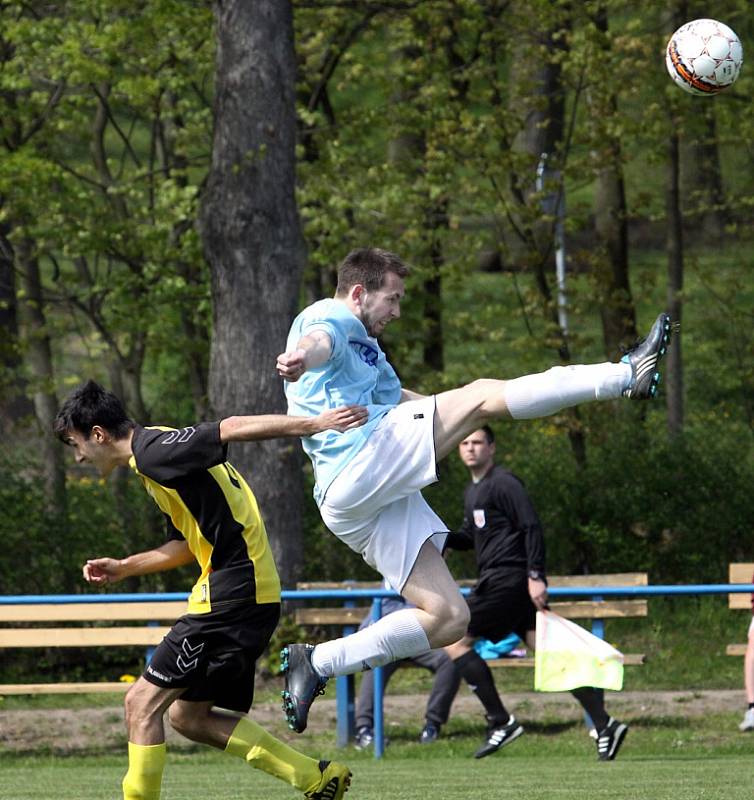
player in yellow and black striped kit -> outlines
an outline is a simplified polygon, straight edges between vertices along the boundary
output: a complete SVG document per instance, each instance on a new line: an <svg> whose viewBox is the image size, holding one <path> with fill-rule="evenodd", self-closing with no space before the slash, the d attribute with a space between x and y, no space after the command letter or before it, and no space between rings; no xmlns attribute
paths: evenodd
<svg viewBox="0 0 754 800"><path fill-rule="evenodd" d="M106 557L88 560L83 568L84 578L93 585L106 585L128 577L170 569L195 561L202 571L190 595L187 614L180 618L157 648L144 673L127 693L125 703L129 742L129 768L123 782L124 800L158 800L166 754L163 714L168 710L171 725L186 738L222 749L287 782L315 800L340 800L350 784L350 772L344 765L308 758L279 741L247 717L217 712L215 707L246 714L252 705L256 661L264 651L277 624L280 612L280 582L255 498L242 476L226 461L227 442L307 435L327 429L344 430L363 424L365 409L346 406L310 419L279 415L241 416L181 428L141 427L128 418L118 398L91 380L70 394L53 424L56 435L75 450L77 462L89 462L106 478L116 466L127 465L136 473L167 519L168 540L158 548L119 559Z"/></svg>

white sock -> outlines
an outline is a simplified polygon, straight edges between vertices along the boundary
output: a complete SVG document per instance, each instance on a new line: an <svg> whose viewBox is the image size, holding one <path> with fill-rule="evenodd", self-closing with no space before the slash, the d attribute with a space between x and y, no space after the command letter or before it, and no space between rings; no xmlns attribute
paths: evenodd
<svg viewBox="0 0 754 800"><path fill-rule="evenodd" d="M614 399L620 397L632 378L631 365L622 362L616 363L607 362L601 364L554 367L544 372L506 381L503 394L509 413L515 419L532 419L551 415L564 408L590 401Z"/></svg>
<svg viewBox="0 0 754 800"><path fill-rule="evenodd" d="M393 661L421 654L431 649L427 636L412 609L403 609L386 616L365 628L351 635L316 645L312 655L312 665L320 675L329 677L354 673L386 664Z"/></svg>

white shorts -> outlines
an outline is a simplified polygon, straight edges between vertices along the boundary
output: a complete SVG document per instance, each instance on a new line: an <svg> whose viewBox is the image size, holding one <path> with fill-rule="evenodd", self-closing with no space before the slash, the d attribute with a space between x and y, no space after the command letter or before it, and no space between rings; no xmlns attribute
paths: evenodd
<svg viewBox="0 0 754 800"><path fill-rule="evenodd" d="M753 614L752 618L748 631L748 636L750 637L754 636L754 616Z"/></svg>
<svg viewBox="0 0 754 800"><path fill-rule="evenodd" d="M380 572L397 591L401 591L425 541L434 535L433 543L442 550L448 528L429 506L421 495L421 489L437 480L433 427L436 399L432 396L398 405L384 416L363 447L331 484L320 507L322 518L329 529L353 550L361 554L365 561Z"/></svg>

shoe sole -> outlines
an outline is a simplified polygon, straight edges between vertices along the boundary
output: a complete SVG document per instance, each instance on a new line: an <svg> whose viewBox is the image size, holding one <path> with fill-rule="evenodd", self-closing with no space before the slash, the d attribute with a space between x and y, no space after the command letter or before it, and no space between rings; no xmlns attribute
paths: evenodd
<svg viewBox="0 0 754 800"><path fill-rule="evenodd" d="M294 704L291 693L288 689L283 689L281 693L283 711L289 728L298 734L303 733L306 728L308 720L305 720L302 727L297 717ZM289 659L290 653L287 646L280 651L281 664L280 669L280 673L286 676L286 683L289 670Z"/></svg>
<svg viewBox="0 0 754 800"><path fill-rule="evenodd" d="M479 759L489 756L497 752L521 736L524 732L524 728L520 726L511 734L498 746L484 752L479 752L475 753L474 758Z"/></svg>
<svg viewBox="0 0 754 800"><path fill-rule="evenodd" d="M672 324L670 316L666 314L663 326L663 335L654 366L655 371L659 364L662 359L667 353L672 336ZM649 398L655 398L661 378L660 373L656 371L655 372L649 390Z"/></svg>
<svg viewBox="0 0 754 800"><path fill-rule="evenodd" d="M637 397L630 393L628 398L640 400L655 399L661 379L661 375L657 368L661 360L667 353L672 336L672 331L679 323L674 324L668 314L664 314L663 327L663 334L657 352L646 356L635 367L637 384L650 369L654 371L647 390Z"/></svg>

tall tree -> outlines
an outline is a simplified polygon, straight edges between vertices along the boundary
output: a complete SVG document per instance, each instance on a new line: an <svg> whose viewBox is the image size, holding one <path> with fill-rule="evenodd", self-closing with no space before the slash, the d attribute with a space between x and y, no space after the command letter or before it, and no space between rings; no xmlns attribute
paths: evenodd
<svg viewBox="0 0 754 800"><path fill-rule="evenodd" d="M619 353L621 345L628 345L637 337L636 316L629 279L628 215L622 159L623 151L622 142L614 121L618 113L617 88L611 80L593 81L586 94L590 125L594 127L594 160L596 175L594 207L595 227L598 248L595 274L606 355L612 360ZM607 7L601 2L593 13L596 59L604 62L614 58L609 32Z"/></svg>
<svg viewBox="0 0 754 800"><path fill-rule="evenodd" d="M295 77L292 7L289 0L260 0L251 4L242 0L225 0L214 4L217 45L212 162L201 213L201 227L206 256L212 269L213 333L210 355L210 401L216 415L284 411L282 386L275 370L275 356L284 349L287 330L296 308L305 253L295 199ZM232 456L249 478L258 497L284 584L292 585L302 566L303 540L299 497L302 491L300 448L297 442L277 440L247 446Z"/></svg>

